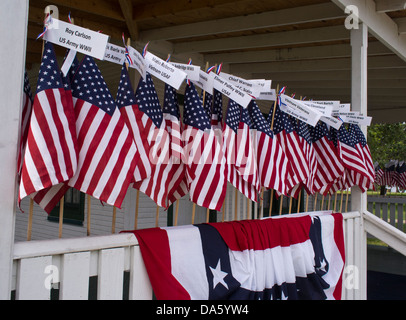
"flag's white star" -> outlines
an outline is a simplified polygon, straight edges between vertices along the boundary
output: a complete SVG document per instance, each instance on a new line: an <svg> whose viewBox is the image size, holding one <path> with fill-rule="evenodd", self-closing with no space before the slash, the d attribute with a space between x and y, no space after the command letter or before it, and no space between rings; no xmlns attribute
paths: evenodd
<svg viewBox="0 0 406 320"><path fill-rule="evenodd" d="M221 270L221 267L220 258L215 269L211 267L210 268L211 271L213 275L213 290L220 282L227 290L229 289L227 284L224 280L224 278L229 274Z"/></svg>

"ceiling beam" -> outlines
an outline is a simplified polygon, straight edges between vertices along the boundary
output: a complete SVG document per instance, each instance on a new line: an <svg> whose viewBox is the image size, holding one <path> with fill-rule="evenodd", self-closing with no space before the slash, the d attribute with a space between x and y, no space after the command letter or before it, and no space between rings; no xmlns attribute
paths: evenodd
<svg viewBox="0 0 406 320"><path fill-rule="evenodd" d="M130 0L119 0L119 2L123 16L124 16L129 33L130 37L132 41L137 41L139 38L139 32L138 27L136 22L133 18L133 8L132 1Z"/></svg>
<svg viewBox="0 0 406 320"><path fill-rule="evenodd" d="M372 0L331 0L344 10L348 6L352 5L358 8L359 19L368 26L369 32L384 44L401 58L406 61L406 39L400 36L398 32L398 26L387 14L376 12L376 3Z"/></svg>
<svg viewBox="0 0 406 320"><path fill-rule="evenodd" d="M184 12L206 8L211 8L222 5L236 2L236 0L204 0L199 1L181 0L168 0L164 1L152 2L145 1L141 4L134 5L134 14L133 18L137 21L142 21L159 17L161 16L178 14Z"/></svg>
<svg viewBox="0 0 406 320"><path fill-rule="evenodd" d="M284 26L287 25L307 23L317 21L327 21L333 19L344 18L345 14L337 6L332 3L319 4L292 8L272 11L235 17L221 19L217 19L206 21L148 30L140 32L140 41L163 40L170 40L188 38L227 33Z"/></svg>
<svg viewBox="0 0 406 320"><path fill-rule="evenodd" d="M237 75L240 73L263 73L266 69L270 72L284 72L311 71L346 70L351 70L351 58L340 58L338 59L308 60L294 61L269 62L253 64L249 63L234 64L230 64L230 73ZM398 68L406 69L406 63L395 55L383 56L370 57L368 60L368 69L377 69Z"/></svg>
<svg viewBox="0 0 406 320"><path fill-rule="evenodd" d="M319 28L314 28L291 31L246 36L222 38L210 40L196 41L177 43L174 46L174 52L178 53L189 52L206 52L225 51L252 48L286 46L295 44L318 43L330 41L349 40L349 31L342 25L338 26Z"/></svg>
<svg viewBox="0 0 406 320"><path fill-rule="evenodd" d="M291 48L283 48L266 50L223 53L218 54L214 53L205 54L204 56L205 60L213 62L234 63L251 63L271 61L298 60L332 58L342 58L351 56L351 48L349 44L337 44L335 45L327 45ZM374 41L369 44L368 53L371 56L376 55L391 54L391 52L388 48L378 41Z"/></svg>
<svg viewBox="0 0 406 320"><path fill-rule="evenodd" d="M406 1L404 0L375 0L376 6L376 11L379 13L391 12L406 9Z"/></svg>
<svg viewBox="0 0 406 320"><path fill-rule="evenodd" d="M102 17L120 21L125 21L119 6L116 1L104 0L91 1L75 0L52 0L52 4L54 5L76 10L91 14L97 15ZM30 5L34 4L38 1L31 0Z"/></svg>

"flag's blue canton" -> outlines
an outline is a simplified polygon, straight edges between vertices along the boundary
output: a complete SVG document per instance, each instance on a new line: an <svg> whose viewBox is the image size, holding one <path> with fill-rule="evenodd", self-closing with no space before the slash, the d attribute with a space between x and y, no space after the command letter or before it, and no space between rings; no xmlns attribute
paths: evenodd
<svg viewBox="0 0 406 320"><path fill-rule="evenodd" d="M240 112L238 104L234 101L230 99L228 105L226 116L226 125L232 129L236 134L237 132L238 126L239 126Z"/></svg>
<svg viewBox="0 0 406 320"><path fill-rule="evenodd" d="M338 131L338 140L343 143L354 148L355 148L355 143L352 137L344 126L341 126L339 130Z"/></svg>
<svg viewBox="0 0 406 320"><path fill-rule="evenodd" d="M80 66L75 75L72 86L72 96L98 107L110 115L113 115L116 107L115 102L95 61L90 56L85 56Z"/></svg>
<svg viewBox="0 0 406 320"><path fill-rule="evenodd" d="M349 131L355 141L361 143L361 146L364 147L367 145L367 142L365 137L359 126L354 124L350 124L349 127Z"/></svg>
<svg viewBox="0 0 406 320"><path fill-rule="evenodd" d="M63 83L60 70L57 61L53 46L49 41L44 44L44 52L41 64L38 80L37 89L37 93L48 89L52 89L63 88Z"/></svg>
<svg viewBox="0 0 406 320"><path fill-rule="evenodd" d="M288 115L277 107L276 110L274 121L274 129L273 127L274 134L278 134L282 131L285 130L286 134L289 134L294 131L294 128Z"/></svg>
<svg viewBox="0 0 406 320"><path fill-rule="evenodd" d="M145 80L141 79L138 86L135 96L136 96L136 103L139 107L139 110L145 113L151 120L157 128L160 128L163 120L162 109L160 105L159 101L153 82L151 75L148 72Z"/></svg>
<svg viewBox="0 0 406 320"><path fill-rule="evenodd" d="M136 100L134 92L130 81L129 76L127 69L125 65L123 65L121 73L120 81L116 98L116 103L118 108L121 108L129 106L134 105Z"/></svg>
<svg viewBox="0 0 406 320"><path fill-rule="evenodd" d="M211 124L207 115L203 108L197 92L192 82L191 84L186 87L184 106L184 123L204 131L211 129Z"/></svg>
<svg viewBox="0 0 406 320"><path fill-rule="evenodd" d="M167 84L166 83L165 88L163 111L165 113L170 114L178 119L180 118L180 114L178 102L177 97L176 89Z"/></svg>
<svg viewBox="0 0 406 320"><path fill-rule="evenodd" d="M273 133L271 129L269 124L264 117L256 103L252 99L248 107L248 109L252 123L252 129L255 129L264 133L272 137L273 137Z"/></svg>
<svg viewBox="0 0 406 320"><path fill-rule="evenodd" d="M28 96L31 101L33 101L32 93L30 84L27 72L25 70L24 79L24 91L27 96Z"/></svg>
<svg viewBox="0 0 406 320"><path fill-rule="evenodd" d="M212 113L215 115L217 115L217 119L220 123L222 120L222 115L223 111L222 104L222 93L217 90L215 90L214 97L213 109Z"/></svg>
<svg viewBox="0 0 406 320"><path fill-rule="evenodd" d="M212 113L213 95L210 94L202 90L200 97L201 103L203 104L203 108L210 119L211 119ZM203 101L203 96L204 98L204 104Z"/></svg>
<svg viewBox="0 0 406 320"><path fill-rule="evenodd" d="M338 133L337 129L336 129L332 127L331 126L329 134L330 140L331 141L332 141L336 148L337 146L338 148Z"/></svg>
<svg viewBox="0 0 406 320"><path fill-rule="evenodd" d="M398 165L396 171L400 174L402 174L406 172L406 163L401 164L403 165Z"/></svg>
<svg viewBox="0 0 406 320"><path fill-rule="evenodd" d="M326 125L323 123L319 122L313 129L312 127L312 139L313 143L314 143L326 136L328 137L328 133Z"/></svg>
<svg viewBox="0 0 406 320"><path fill-rule="evenodd" d="M299 120L296 125L296 131L300 137L304 138L305 141L309 144L313 143L312 142L312 139L310 133L310 131L308 125L304 122Z"/></svg>
<svg viewBox="0 0 406 320"><path fill-rule="evenodd" d="M304 300L318 300L327 299L324 290L330 287L321 277L328 272L329 264L324 255L321 234L321 224L319 219L314 219L309 231L309 237L312 243L315 255L315 272L305 275L305 277L296 277L296 283L288 283L276 284L272 287L258 292L242 288L240 282L233 276L231 266L229 249L221 236L214 227L206 224L196 225L199 229L201 237L203 254L204 255L206 271L209 287L209 300L278 300L282 299L295 300L299 299Z"/></svg>
<svg viewBox="0 0 406 320"><path fill-rule="evenodd" d="M244 108L241 106L240 105L240 110L241 114L240 121L241 121L246 124L250 129L252 126L252 121L249 114L248 109Z"/></svg>

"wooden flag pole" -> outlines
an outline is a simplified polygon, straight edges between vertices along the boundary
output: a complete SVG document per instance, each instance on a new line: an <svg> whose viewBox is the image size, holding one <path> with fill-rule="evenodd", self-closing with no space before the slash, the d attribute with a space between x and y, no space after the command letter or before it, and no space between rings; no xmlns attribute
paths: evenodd
<svg viewBox="0 0 406 320"><path fill-rule="evenodd" d="M293 196L290 197L289 206L289 212L287 213L291 214L292 210Z"/></svg>
<svg viewBox="0 0 406 320"><path fill-rule="evenodd" d="M89 195L87 195L87 236L90 236L90 230L91 214L91 196Z"/></svg>
<svg viewBox="0 0 406 320"><path fill-rule="evenodd" d="M317 211L317 200L318 194L316 191L315 195L314 204L314 211Z"/></svg>
<svg viewBox="0 0 406 320"><path fill-rule="evenodd" d="M334 202L333 210L335 213L336 209L337 195L337 193L335 193Z"/></svg>
<svg viewBox="0 0 406 320"><path fill-rule="evenodd" d="M32 233L32 226L33 214L33 210L34 202L32 198L30 198L29 214L28 219L27 237L27 241L31 241Z"/></svg>
<svg viewBox="0 0 406 320"><path fill-rule="evenodd" d="M341 191L341 195L340 208L340 213L342 213L343 203L343 197L344 193L342 189Z"/></svg>
<svg viewBox="0 0 406 320"><path fill-rule="evenodd" d="M176 202L176 203L175 215L174 226L177 226L178 222L178 218L179 206L180 202L179 198Z"/></svg>
<svg viewBox="0 0 406 320"><path fill-rule="evenodd" d="M281 195L280 198L280 204L279 211L279 215L282 215L283 201L283 199L284 195Z"/></svg>
<svg viewBox="0 0 406 320"><path fill-rule="evenodd" d="M345 211L348 212L348 204L349 194L349 190L347 190L346 197L346 204Z"/></svg>
<svg viewBox="0 0 406 320"><path fill-rule="evenodd" d="M324 210L324 201L325 197L323 194L322 198L320 210Z"/></svg>
<svg viewBox="0 0 406 320"><path fill-rule="evenodd" d="M192 224L194 224L195 219L196 205L197 204L193 203L192 214Z"/></svg>
<svg viewBox="0 0 406 320"><path fill-rule="evenodd" d="M301 197L302 192L300 192L298 196L297 212L298 214L300 211Z"/></svg>
<svg viewBox="0 0 406 320"><path fill-rule="evenodd" d="M328 200L328 206L327 210L330 210L330 208L331 196L329 193Z"/></svg>
<svg viewBox="0 0 406 320"><path fill-rule="evenodd" d="M308 212L309 198L310 195L306 193L306 203L305 212Z"/></svg>
<svg viewBox="0 0 406 320"><path fill-rule="evenodd" d="M64 211L64 196L63 196L60 201L59 216L59 238L62 238L63 223Z"/></svg>

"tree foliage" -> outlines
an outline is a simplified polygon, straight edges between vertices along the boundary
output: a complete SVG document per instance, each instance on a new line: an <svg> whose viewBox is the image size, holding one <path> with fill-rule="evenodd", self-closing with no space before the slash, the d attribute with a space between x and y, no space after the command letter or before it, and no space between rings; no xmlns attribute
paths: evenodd
<svg viewBox="0 0 406 320"><path fill-rule="evenodd" d="M406 123L397 123L395 124L377 124L371 125L368 129L368 144L370 148L372 158L374 162L378 161L381 167L391 160L406 161Z"/></svg>

